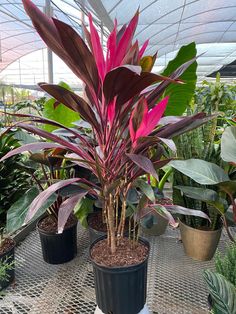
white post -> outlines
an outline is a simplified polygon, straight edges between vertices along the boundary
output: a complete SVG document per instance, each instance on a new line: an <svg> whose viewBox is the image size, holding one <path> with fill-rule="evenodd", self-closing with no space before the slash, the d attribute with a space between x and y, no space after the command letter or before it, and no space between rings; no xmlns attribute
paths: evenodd
<svg viewBox="0 0 236 314"><path fill-rule="evenodd" d="M48 82L51 84L53 84L53 55L51 49L47 48L48 65ZM52 9L51 5L50 0L45 0L45 14L49 17L53 16L52 15Z"/></svg>

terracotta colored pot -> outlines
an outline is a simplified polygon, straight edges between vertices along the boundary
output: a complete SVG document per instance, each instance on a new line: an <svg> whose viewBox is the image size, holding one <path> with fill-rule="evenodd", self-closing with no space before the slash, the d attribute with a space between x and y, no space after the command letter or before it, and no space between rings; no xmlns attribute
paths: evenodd
<svg viewBox="0 0 236 314"><path fill-rule="evenodd" d="M222 230L222 227L219 229L213 231L209 230L201 230L193 228L187 225L180 221L180 229L181 237L186 255L187 255L195 260L204 261L211 260L215 253L216 249L218 245Z"/></svg>

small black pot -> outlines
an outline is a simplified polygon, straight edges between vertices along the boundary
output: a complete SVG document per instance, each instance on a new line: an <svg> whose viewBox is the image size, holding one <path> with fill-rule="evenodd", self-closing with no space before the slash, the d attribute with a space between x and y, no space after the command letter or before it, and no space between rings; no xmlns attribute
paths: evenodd
<svg viewBox="0 0 236 314"><path fill-rule="evenodd" d="M41 244L43 257L44 261L50 264L60 264L68 262L74 258L77 254L77 221L71 226L65 229L61 234L55 233L50 233L40 229L39 224L44 218L38 222L37 227L40 237Z"/></svg>
<svg viewBox="0 0 236 314"><path fill-rule="evenodd" d="M95 286L96 298L97 304L99 308L103 313L108 314L112 313L115 314L137 314L143 309L146 302L147 278L147 273L148 257L142 263L125 267L107 267L96 264L91 257L91 249L101 238L93 243L90 248L90 256L93 266ZM145 239L140 239L139 241L149 247L149 243Z"/></svg>
<svg viewBox="0 0 236 314"><path fill-rule="evenodd" d="M4 280L0 281L0 291L6 288L13 282L14 282L15 278L15 266L13 266L13 268L9 270L6 271L6 279ZM1 255L0 256L0 262L8 261L6 262L8 263L10 263L14 262L15 244L9 251Z"/></svg>

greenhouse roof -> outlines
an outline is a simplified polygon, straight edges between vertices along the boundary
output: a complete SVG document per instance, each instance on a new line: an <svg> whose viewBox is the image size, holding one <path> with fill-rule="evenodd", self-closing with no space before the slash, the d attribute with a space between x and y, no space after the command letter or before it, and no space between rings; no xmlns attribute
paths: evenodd
<svg viewBox="0 0 236 314"><path fill-rule="evenodd" d="M76 27L79 32L81 31L81 9L86 12L92 12L100 26L104 26L104 35L107 29L111 30L113 25L113 21L116 17L119 25L127 23L139 7L140 17L136 33L137 38L141 44L148 38L150 38L149 45L147 49L147 54L153 54L158 50L158 57L155 66L155 71L161 71L167 63L176 53L182 45L195 41L197 44L198 53L200 56L198 60L198 79L201 80L211 73L232 62L236 59L236 0L173 0L144 0L140 1L136 0L54 0L50 2L53 8L53 15L62 20ZM8 0L1 0L0 13L0 36L1 40L0 53L0 71L19 58L33 51L41 49L45 46L35 32L29 19L24 12L21 0L14 1ZM45 2L50 0L32 0L45 11Z"/></svg>

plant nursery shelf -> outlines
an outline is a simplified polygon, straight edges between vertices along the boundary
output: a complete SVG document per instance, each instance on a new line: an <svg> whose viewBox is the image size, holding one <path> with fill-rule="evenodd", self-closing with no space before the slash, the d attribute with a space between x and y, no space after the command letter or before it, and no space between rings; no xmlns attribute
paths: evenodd
<svg viewBox="0 0 236 314"><path fill-rule="evenodd" d="M16 250L16 284L8 289L5 294L1 297L0 304L0 314L93 314L96 306L95 294L93 280L92 266L88 259L88 249L89 243L87 231L79 227L78 234L78 255L74 260L68 263L60 265L49 265L43 261L39 239L37 232L33 231L26 239ZM148 295L147 304L154 314L163 314L170 313L181 314L185 313L192 314L201 314L208 313L207 297L208 292L202 278L202 273L205 268L213 269L213 262L197 262L184 255L182 244L178 240L179 235L177 231L168 230L164 236L156 237L152 236L148 237L151 247L148 272ZM220 249L224 249L225 241L220 241Z"/></svg>

